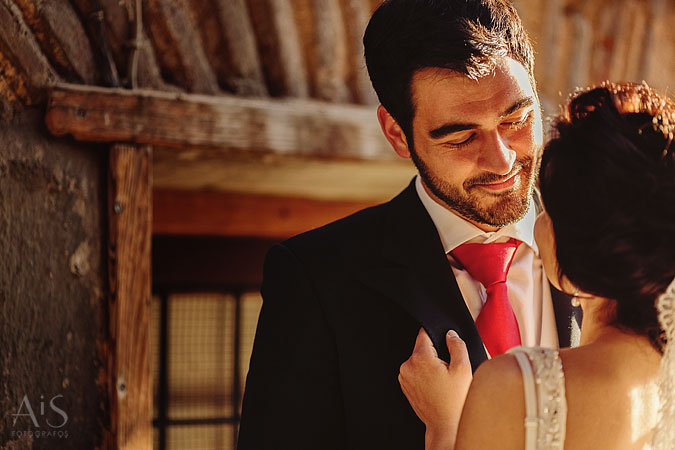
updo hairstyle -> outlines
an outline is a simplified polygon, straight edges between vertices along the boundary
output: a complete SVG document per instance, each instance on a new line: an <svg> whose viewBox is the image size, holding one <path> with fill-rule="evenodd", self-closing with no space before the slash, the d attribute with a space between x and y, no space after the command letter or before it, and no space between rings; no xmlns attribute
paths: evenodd
<svg viewBox="0 0 675 450"><path fill-rule="evenodd" d="M658 323L655 301L675 277L675 156L673 138L675 127L675 103L646 85L604 83L598 87L587 89L573 95L554 125L554 136L545 147L540 170L540 188L545 208L552 219L560 277L565 276L582 291L616 301L614 325L649 337L656 348L663 349L663 335Z"/></svg>

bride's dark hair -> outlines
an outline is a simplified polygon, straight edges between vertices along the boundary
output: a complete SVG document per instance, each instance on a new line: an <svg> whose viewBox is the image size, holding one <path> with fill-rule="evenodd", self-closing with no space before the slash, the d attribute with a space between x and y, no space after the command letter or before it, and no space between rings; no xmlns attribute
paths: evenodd
<svg viewBox="0 0 675 450"><path fill-rule="evenodd" d="M555 123L554 136L544 149L540 172L540 188L545 207L552 220L560 273L581 290L616 302L614 325L649 337L656 348L662 351L663 337L658 321L654 302L675 277L675 145L672 141L675 130L675 103L645 85L604 83L598 87L579 92L572 97Z"/></svg>

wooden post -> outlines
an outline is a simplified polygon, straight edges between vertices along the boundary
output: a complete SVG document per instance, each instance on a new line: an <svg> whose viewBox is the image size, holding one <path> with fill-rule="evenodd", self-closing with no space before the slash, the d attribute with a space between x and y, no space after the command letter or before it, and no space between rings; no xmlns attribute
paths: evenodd
<svg viewBox="0 0 675 450"><path fill-rule="evenodd" d="M151 226L152 222L151 181L151 147L115 144L110 149L109 183L109 274L111 291L109 309L110 344L108 358L108 365L111 430L105 446L110 449L121 450L152 449L152 392L150 370L150 341L149 330L151 291Z"/></svg>

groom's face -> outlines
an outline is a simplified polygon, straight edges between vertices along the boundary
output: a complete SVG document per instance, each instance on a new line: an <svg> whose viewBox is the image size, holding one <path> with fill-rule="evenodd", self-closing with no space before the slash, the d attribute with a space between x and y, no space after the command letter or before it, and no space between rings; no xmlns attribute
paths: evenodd
<svg viewBox="0 0 675 450"><path fill-rule="evenodd" d="M527 211L533 189L542 143L542 127L540 106L527 72L523 66L511 58L505 58L492 73L475 81L449 69L426 68L416 72L410 84L415 112L412 124L414 145L408 145L409 152L420 173L425 189L435 200L481 228L488 230L499 228L522 218Z"/></svg>

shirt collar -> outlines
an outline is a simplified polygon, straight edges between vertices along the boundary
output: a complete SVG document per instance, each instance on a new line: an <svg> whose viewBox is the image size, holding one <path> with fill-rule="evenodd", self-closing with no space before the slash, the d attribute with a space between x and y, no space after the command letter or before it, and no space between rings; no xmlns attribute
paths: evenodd
<svg viewBox="0 0 675 450"><path fill-rule="evenodd" d="M415 181L416 192L435 225L446 253L450 252L460 245L469 241L483 243L503 241L509 238L514 238L528 245L537 254L538 248L534 239L533 229L536 218L536 209L532 198L526 215L520 221L506 226L494 232L485 232L461 217L446 207L441 205L431 198L422 185L421 179L418 174Z"/></svg>

